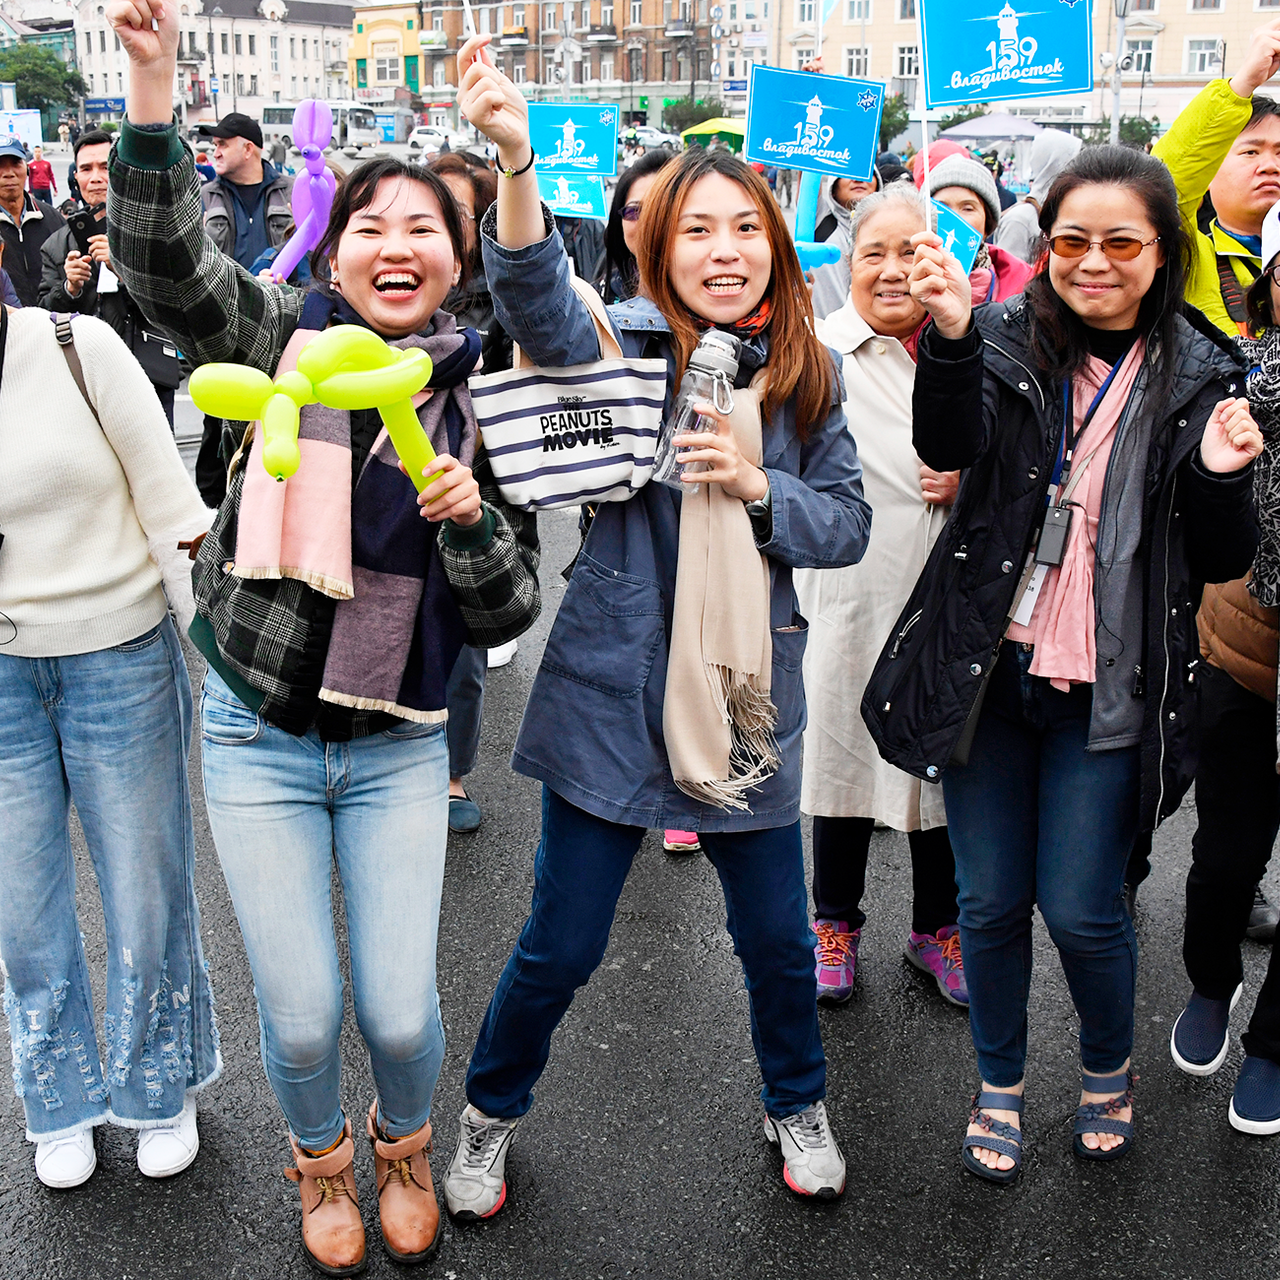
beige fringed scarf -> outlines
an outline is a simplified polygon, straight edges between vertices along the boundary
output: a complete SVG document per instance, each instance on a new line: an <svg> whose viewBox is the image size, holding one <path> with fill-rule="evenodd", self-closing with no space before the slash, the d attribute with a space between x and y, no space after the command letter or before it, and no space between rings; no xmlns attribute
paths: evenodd
<svg viewBox="0 0 1280 1280"><path fill-rule="evenodd" d="M674 614L663 709L663 728L668 759L676 786L698 801L725 809L750 810L746 794L773 774L779 765L774 731L778 714L771 700L770 580L766 559L757 549L743 501L725 494L719 485L704 484L682 497ZM759 466L761 458L761 372L747 389L736 391L729 421L742 455Z"/></svg>

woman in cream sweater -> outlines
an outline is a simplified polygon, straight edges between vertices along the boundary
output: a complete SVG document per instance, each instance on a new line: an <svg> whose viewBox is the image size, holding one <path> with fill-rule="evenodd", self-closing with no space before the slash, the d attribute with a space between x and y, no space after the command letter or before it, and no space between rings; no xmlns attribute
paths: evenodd
<svg viewBox="0 0 1280 1280"><path fill-rule="evenodd" d="M71 352L83 370L83 396L47 311L0 309L0 671L0 942L17 1093L22 1099L38 1177L49 1187L76 1187L95 1171L92 1127L105 1122L139 1130L138 1167L146 1176L167 1177L190 1165L198 1147L193 1093L216 1078L221 1065L194 890L194 838L186 768L192 708L187 672L161 578L178 613L191 612L190 581L176 544L205 532L211 518L185 471L159 402L141 367L111 328L91 317L75 317ZM74 801L102 894L108 947L104 1045L97 1040L86 959L75 910L75 870L67 818Z"/></svg>

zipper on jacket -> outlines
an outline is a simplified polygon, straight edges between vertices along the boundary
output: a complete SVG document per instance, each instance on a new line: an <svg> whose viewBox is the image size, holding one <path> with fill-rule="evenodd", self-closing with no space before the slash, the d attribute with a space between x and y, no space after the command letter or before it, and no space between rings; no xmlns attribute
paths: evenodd
<svg viewBox="0 0 1280 1280"><path fill-rule="evenodd" d="M889 656L890 660L896 659L903 643L908 634L918 622L922 616L922 610L917 610L906 622L898 634Z"/></svg>
<svg viewBox="0 0 1280 1280"><path fill-rule="evenodd" d="M1162 637L1165 668L1158 714L1158 729L1160 741L1159 760L1159 786L1155 816L1155 822L1159 824L1165 791L1166 721L1165 709L1170 683L1169 626L1169 565L1170 529L1176 502L1176 489L1177 475L1173 474L1168 510L1164 551L1162 594L1164 616L1162 620Z"/></svg>

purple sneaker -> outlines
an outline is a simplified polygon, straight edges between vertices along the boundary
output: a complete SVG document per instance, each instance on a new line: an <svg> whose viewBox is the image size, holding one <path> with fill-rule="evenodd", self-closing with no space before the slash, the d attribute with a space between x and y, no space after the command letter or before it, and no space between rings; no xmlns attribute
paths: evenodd
<svg viewBox="0 0 1280 1280"><path fill-rule="evenodd" d="M852 996L861 929L850 930L847 921L816 919L813 927L819 941L814 950L816 963L817 999L821 1003L842 1004Z"/></svg>
<svg viewBox="0 0 1280 1280"><path fill-rule="evenodd" d="M943 927L936 935L910 933L905 957L912 965L933 977L943 998L953 1005L965 1008L969 1006L969 995L962 962L959 930L957 925Z"/></svg>

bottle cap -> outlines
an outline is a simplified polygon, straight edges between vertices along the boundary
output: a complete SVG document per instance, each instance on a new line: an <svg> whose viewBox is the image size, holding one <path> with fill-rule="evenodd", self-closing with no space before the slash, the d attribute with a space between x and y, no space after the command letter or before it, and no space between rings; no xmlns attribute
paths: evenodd
<svg viewBox="0 0 1280 1280"><path fill-rule="evenodd" d="M689 365L707 372L721 374L732 381L737 375L741 345L739 338L716 329L709 329L702 336L690 357Z"/></svg>

